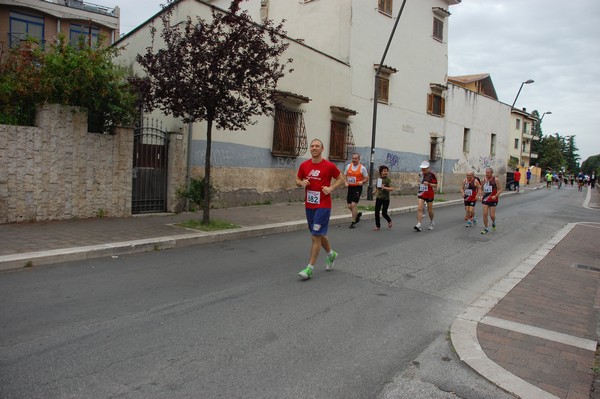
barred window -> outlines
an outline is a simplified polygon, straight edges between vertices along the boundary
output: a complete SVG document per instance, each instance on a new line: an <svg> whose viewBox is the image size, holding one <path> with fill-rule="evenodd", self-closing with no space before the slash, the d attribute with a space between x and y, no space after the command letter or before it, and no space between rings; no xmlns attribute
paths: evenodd
<svg viewBox="0 0 600 399"><path fill-rule="evenodd" d="M437 161L441 159L441 154L440 145L441 143L442 142L438 141L438 137L431 137L430 146L430 153L429 160L432 161Z"/></svg>
<svg viewBox="0 0 600 399"><path fill-rule="evenodd" d="M389 78L385 76L378 76L377 78L376 76L378 86L378 90L377 91L378 95L377 100L382 103L388 104L389 100Z"/></svg>
<svg viewBox="0 0 600 399"><path fill-rule="evenodd" d="M349 123L335 120L331 120L331 125L329 159L337 161L344 161L348 160L350 154L354 152L355 146L353 137Z"/></svg>
<svg viewBox="0 0 600 399"><path fill-rule="evenodd" d="M281 104L277 104L275 111L275 118L273 138L272 153L273 156L279 156L296 157L304 155L308 147L306 134L302 111L287 107Z"/></svg>

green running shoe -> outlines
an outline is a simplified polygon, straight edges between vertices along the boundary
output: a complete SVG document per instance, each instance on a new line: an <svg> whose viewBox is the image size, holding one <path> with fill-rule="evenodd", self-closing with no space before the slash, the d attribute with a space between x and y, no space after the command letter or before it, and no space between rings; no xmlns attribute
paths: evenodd
<svg viewBox="0 0 600 399"><path fill-rule="evenodd" d="M310 279L313 273L313 272L312 268L308 267L307 267L298 273L300 277L304 280Z"/></svg>
<svg viewBox="0 0 600 399"><path fill-rule="evenodd" d="M494 231L496 230L496 226L494 222L492 225L493 232Z"/></svg>
<svg viewBox="0 0 600 399"><path fill-rule="evenodd" d="M338 257L338 253L334 251L333 250L331 255L327 255L326 264L326 271L328 271L332 270L334 266L334 262L337 257Z"/></svg>
<svg viewBox="0 0 600 399"><path fill-rule="evenodd" d="M486 235L484 234L488 234L489 230L488 228L484 228L481 232L481 234Z"/></svg>

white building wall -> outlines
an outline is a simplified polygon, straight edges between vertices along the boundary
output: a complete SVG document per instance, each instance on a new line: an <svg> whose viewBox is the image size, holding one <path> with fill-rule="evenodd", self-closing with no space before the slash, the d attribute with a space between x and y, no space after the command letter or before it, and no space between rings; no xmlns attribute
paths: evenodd
<svg viewBox="0 0 600 399"><path fill-rule="evenodd" d="M472 170L479 176L483 176L487 167L493 168L495 173L504 183L508 156L508 147L510 116L510 106L450 83L447 94L446 107L446 122L444 149L444 163L446 182L446 190L452 191L453 186L458 187L459 182L463 180L467 170ZM465 127L470 129L470 144L467 153L463 152L463 136ZM491 134L496 134L495 155L490 154Z"/></svg>
<svg viewBox="0 0 600 399"><path fill-rule="evenodd" d="M401 164L392 164L392 170L416 171L421 160L429 157L429 134L433 131L441 131L444 119L427 115L427 95L430 91L430 83L445 84L447 69L447 42L442 43L432 38L432 30L433 18L432 7L448 7L446 1L425 0L418 2L407 2L386 57L383 64L399 70L390 76L390 87L389 104L377 104L376 157L378 163L385 162L390 163L386 154L397 155ZM393 18L378 12L376 2L357 0L353 0L351 63L352 67L352 90L354 106L363 117L357 119L355 131L362 133L357 139L357 146L369 149L371 141L373 102L375 74L374 63L379 65L402 1L394 1ZM408 162L402 164L402 159Z"/></svg>
<svg viewBox="0 0 600 399"><path fill-rule="evenodd" d="M452 17L444 18L444 42L433 39L433 7L449 8L446 0L420 0L406 5L384 64L397 69L390 79L390 104L378 104L376 147L373 160L375 165L388 164L398 187L405 192L414 190L419 162L429 159L431 136L444 137L443 159L432 163L433 170L454 186L454 181L463 176L467 167L480 171L488 164L504 174L507 157L510 107L488 98L453 85L446 91L446 118L427 115L427 99L431 83L445 85L447 77L447 27ZM394 1L394 18L378 13L376 0L333 0L304 3L290 0L269 0L268 17L276 21L287 19L285 27L291 37L304 39L304 44L293 41L283 58L293 58L294 72L280 80L278 89L309 97L311 102L297 106L304 111L307 139L318 138L324 142L327 154L330 136L331 106L339 106L358 111L358 115L349 117L358 152L363 155L363 163L369 165L371 139L375 72L374 65L380 61L402 1ZM295 189L293 178L297 167L309 154L297 159L271 156L274 122L272 117L256 117L258 123L241 132L214 131L212 164L217 188L222 191L243 191L261 194ZM120 59L125 63L132 63L137 53L144 53L150 41L149 28L144 27L124 38L119 44L128 46ZM204 122L193 125L192 160L195 175L201 174L204 163L206 128ZM189 0L179 3L172 21L182 21L188 15L210 18L210 7L198 1ZM462 154L462 137L464 126L471 129L473 147L468 154ZM260 1L242 3L256 21L260 20ZM491 133L495 133L497 138L495 158L489 155ZM167 118L170 130L187 129L179 121ZM210 3L226 9L229 2L218 0Z"/></svg>
<svg viewBox="0 0 600 399"><path fill-rule="evenodd" d="M291 42L285 56L293 58L293 73L288 74L279 81L278 90L286 92L291 92L311 99L307 104L299 104L296 108L303 110L306 130L308 140L319 138L327 148L329 143L331 113L330 106L350 107L349 99L350 95L348 83L350 79L350 69L348 65L329 57L322 56L314 51L295 42ZM216 131L212 138L216 141L222 141L265 149L270 151L273 138L274 120L272 116L255 117L257 124L247 126L247 131ZM194 125L194 138L203 139L206 127L204 123Z"/></svg>

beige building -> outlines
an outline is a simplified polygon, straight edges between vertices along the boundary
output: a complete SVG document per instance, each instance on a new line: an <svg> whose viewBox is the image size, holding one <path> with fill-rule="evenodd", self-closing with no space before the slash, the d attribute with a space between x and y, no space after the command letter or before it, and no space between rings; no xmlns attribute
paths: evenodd
<svg viewBox="0 0 600 399"><path fill-rule="evenodd" d="M482 74L467 75L457 76L448 76L448 82L462 87L466 89L477 93L484 96L491 98L497 101L498 99L490 74L484 73Z"/></svg>
<svg viewBox="0 0 600 399"><path fill-rule="evenodd" d="M529 167L536 163L537 153L531 153L532 141L540 139L532 134L532 129L536 120L524 109L520 110L516 109L512 109L511 114L511 127L509 133L509 142L510 146L509 151L510 158L509 163L514 166Z"/></svg>
<svg viewBox="0 0 600 399"><path fill-rule="evenodd" d="M92 45L96 44L100 37L104 37L104 45L112 45L119 37L120 20L118 7L110 8L96 5L79 0L0 0L0 42L7 46L15 46L25 39L30 38L44 44L56 38L58 34L63 34L71 43L75 44L82 40Z"/></svg>

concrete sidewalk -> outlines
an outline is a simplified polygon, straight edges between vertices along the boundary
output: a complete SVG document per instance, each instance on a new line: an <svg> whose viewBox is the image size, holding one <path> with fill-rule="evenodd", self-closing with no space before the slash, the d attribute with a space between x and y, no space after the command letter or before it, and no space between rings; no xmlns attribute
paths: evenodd
<svg viewBox="0 0 600 399"><path fill-rule="evenodd" d="M581 223L568 225L456 318L451 327L452 342L460 358L480 374L497 385L520 398L544 399L549 398L588 399L594 379L594 374L600 299L599 285L600 281L600 223Z"/></svg>
<svg viewBox="0 0 600 399"><path fill-rule="evenodd" d="M477 372L497 385L518 397L536 399L549 398L588 399L594 378L595 358L600 301L600 223L580 223L567 226L455 319L451 328L452 342L460 358ZM105 256L111 256L305 229L304 205L299 202L212 210L211 219L222 219L241 226L235 229L206 233L174 226L184 221L201 218L201 213L140 216L125 218L86 219L55 222L0 225L0 270L20 269L24 267ZM416 196L392 196L390 214L416 211ZM332 224L349 223L350 217L343 198L333 200ZM588 190L585 208L600 210L600 193L596 190ZM434 208L461 203L462 199L457 194L437 195L445 201L435 203ZM364 219L372 218L374 213L363 211ZM360 205L373 205L374 201L363 200ZM538 187L525 187L524 192Z"/></svg>
<svg viewBox="0 0 600 399"><path fill-rule="evenodd" d="M211 220L221 219L239 226L240 228L208 232L183 228L175 225L190 220L201 220L203 212L156 215L142 215L125 218L96 218L62 221L10 224L0 225L0 234L2 241L0 248L0 270L4 270L106 256L113 256L228 240L293 231L306 228L304 205L301 201L265 205L217 209L210 209ZM417 202L415 195L391 196L389 215L415 211ZM335 198L333 202L331 224L349 223L351 218L344 198ZM463 202L459 194L438 194L434 207L436 208ZM358 206L374 205L374 201L368 201L363 197ZM373 211L363 211L365 220L373 217Z"/></svg>

